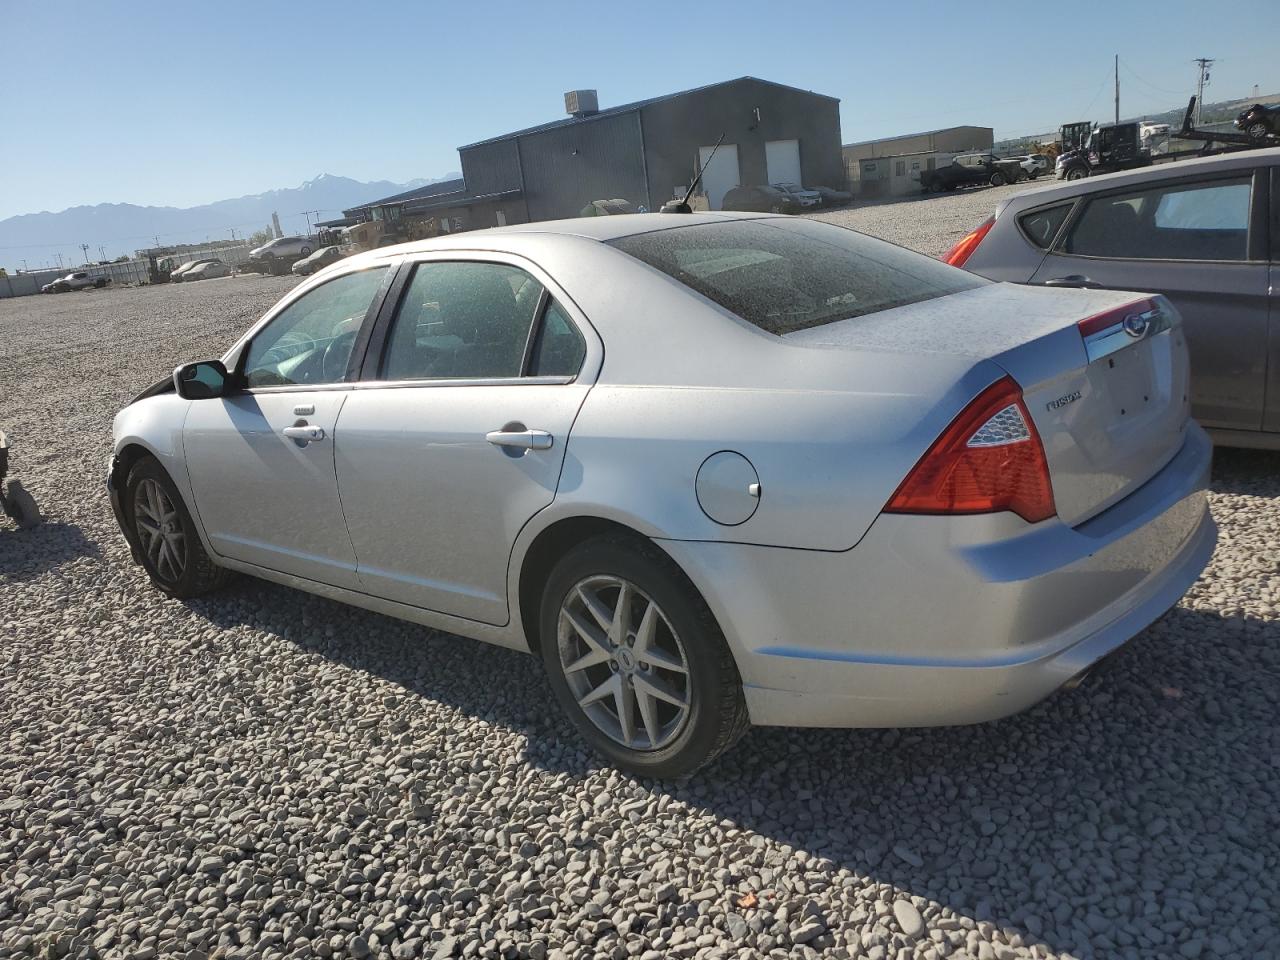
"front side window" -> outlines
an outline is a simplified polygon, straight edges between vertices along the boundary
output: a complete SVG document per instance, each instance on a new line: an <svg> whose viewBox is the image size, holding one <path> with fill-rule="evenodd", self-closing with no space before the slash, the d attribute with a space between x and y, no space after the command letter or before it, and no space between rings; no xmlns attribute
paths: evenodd
<svg viewBox="0 0 1280 960"><path fill-rule="evenodd" d="M310 291L273 318L251 341L245 353L244 375L246 387L336 383L345 380L347 365L355 339L388 269L383 266L338 277Z"/></svg>
<svg viewBox="0 0 1280 960"><path fill-rule="evenodd" d="M523 270L506 264L475 262L433 262L418 265L404 295L388 339L381 375L386 380L472 379L519 378L526 345L544 287Z"/></svg>
<svg viewBox="0 0 1280 960"><path fill-rule="evenodd" d="M1065 252L1087 256L1133 259L1239 261L1247 259L1248 233L1251 199L1251 176L1192 184L1179 184L1092 199L1067 237Z"/></svg>
<svg viewBox="0 0 1280 960"><path fill-rule="evenodd" d="M816 221L791 219L734 221L672 228L615 239L609 244L677 280L762 330L779 335L940 297L985 285L988 281L924 256L855 232Z"/></svg>

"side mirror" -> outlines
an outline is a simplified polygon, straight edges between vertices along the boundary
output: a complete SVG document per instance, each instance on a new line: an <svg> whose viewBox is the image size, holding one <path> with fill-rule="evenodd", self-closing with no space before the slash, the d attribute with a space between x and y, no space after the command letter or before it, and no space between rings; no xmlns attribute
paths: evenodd
<svg viewBox="0 0 1280 960"><path fill-rule="evenodd" d="M219 359L186 364L176 368L173 377L176 391L180 397L191 400L206 399L221 397L228 391L230 377L223 363Z"/></svg>

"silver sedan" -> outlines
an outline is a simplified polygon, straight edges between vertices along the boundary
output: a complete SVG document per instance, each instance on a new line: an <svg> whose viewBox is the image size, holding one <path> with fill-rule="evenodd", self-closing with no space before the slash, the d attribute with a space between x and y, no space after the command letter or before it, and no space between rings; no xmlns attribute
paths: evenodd
<svg viewBox="0 0 1280 960"><path fill-rule="evenodd" d="M1000 285L852 231L795 217L651 214L523 225L371 251L337 263L298 286L218 359L186 364L117 414L109 486L115 511L136 558L160 590L180 598L210 591L237 571L542 657L555 695L586 739L614 764L648 776L687 774L728 748L750 724L828 726L934 725L983 721L1023 709L1077 678L1171 607L1198 576L1217 539L1204 496L1211 446L1187 412L1187 357L1179 314L1160 296Z"/></svg>

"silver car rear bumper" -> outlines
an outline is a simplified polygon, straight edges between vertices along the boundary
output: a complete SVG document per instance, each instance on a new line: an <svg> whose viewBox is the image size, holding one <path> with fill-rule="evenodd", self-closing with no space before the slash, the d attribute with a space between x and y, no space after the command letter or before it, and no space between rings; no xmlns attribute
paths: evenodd
<svg viewBox="0 0 1280 960"><path fill-rule="evenodd" d="M1019 711L1041 700L1135 636L1174 605L1197 578L1215 549L1217 531L1205 498L1213 449L1203 430L1191 424L1182 451L1138 491L1075 529L1055 520L1030 526L1011 514L956 517L882 515L854 549L838 553L729 544L660 541L703 592L725 632L741 672L752 722L763 725L880 727L949 725L987 721Z"/></svg>

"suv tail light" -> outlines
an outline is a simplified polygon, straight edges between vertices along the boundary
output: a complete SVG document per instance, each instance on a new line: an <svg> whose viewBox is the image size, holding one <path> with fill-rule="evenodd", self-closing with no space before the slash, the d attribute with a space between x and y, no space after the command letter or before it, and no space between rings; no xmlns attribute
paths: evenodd
<svg viewBox="0 0 1280 960"><path fill-rule="evenodd" d="M972 254L995 224L995 216L987 219L975 229L966 235L948 251L942 258L943 262L958 267L963 267Z"/></svg>
<svg viewBox="0 0 1280 960"><path fill-rule="evenodd" d="M962 411L913 468L888 503L883 512L918 514L972 514L1011 511L1032 524L1048 518L1056 513L1044 449L1022 399L1020 386L1008 375L985 389Z"/></svg>

